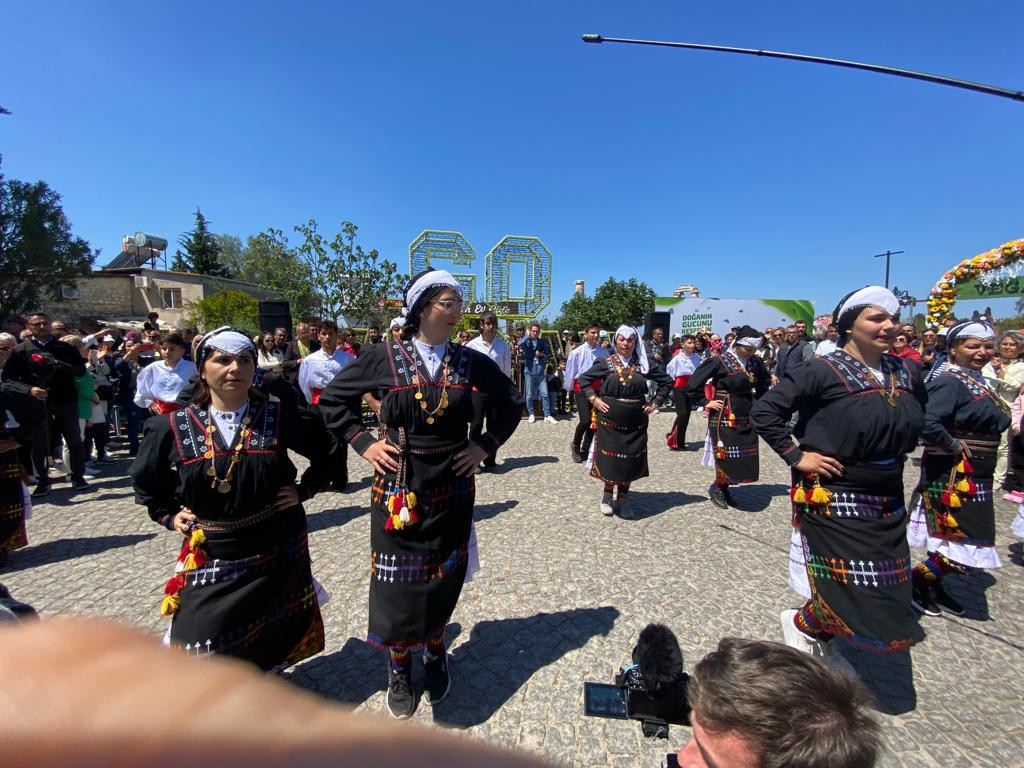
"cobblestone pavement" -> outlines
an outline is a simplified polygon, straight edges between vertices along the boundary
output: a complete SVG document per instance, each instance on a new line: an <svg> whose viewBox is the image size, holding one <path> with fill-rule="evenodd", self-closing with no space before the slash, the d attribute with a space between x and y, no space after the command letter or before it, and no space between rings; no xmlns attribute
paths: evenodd
<svg viewBox="0 0 1024 768"><path fill-rule="evenodd" d="M673 725L669 742L644 739L635 723L582 716L582 681L610 681L620 664L626 663L639 630L650 621L665 622L679 635L688 668L727 635L780 640L779 612L800 602L786 587L789 522L787 471L762 444L762 483L734 491L740 509L720 511L705 499L711 471L699 465L700 417L690 422L690 452L669 453L662 437L671 424L671 414L652 416L651 477L636 483L631 497L638 520L607 519L598 514L599 485L567 457L573 422L523 424L500 455L499 471L479 477L476 516L483 570L465 589L451 624L453 690L435 710L421 700L415 719L502 745L538 752L559 765L657 766L690 735L686 728ZM926 641L901 658L866 658L847 647L848 656L877 695L888 743L885 766L1024 766L1024 570L1020 545L1009 534L1014 507L999 501L997 511L1001 570L951 580L951 592L969 607L966 618L925 618ZM16 596L35 605L42 614L100 614L115 617L155 633L164 631L157 608L176 553L176 537L154 525L132 499L124 458L93 483L97 489L79 501L61 489L39 504L29 525L30 547L14 554L0 576ZM350 457L357 491L344 495L325 493L307 505L314 573L333 595L323 612L328 629L326 652L295 667L289 676L293 683L377 713L384 710L385 658L365 644L369 569L368 476L358 477L365 464ZM916 480L917 468L908 465L908 483Z"/></svg>

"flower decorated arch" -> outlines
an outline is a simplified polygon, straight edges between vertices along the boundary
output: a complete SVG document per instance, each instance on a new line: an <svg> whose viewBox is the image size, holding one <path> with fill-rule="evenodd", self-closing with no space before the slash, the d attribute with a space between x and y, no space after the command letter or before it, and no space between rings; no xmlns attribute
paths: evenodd
<svg viewBox="0 0 1024 768"><path fill-rule="evenodd" d="M928 302L927 322L929 326L938 327L950 316L957 297L958 287L977 279L984 281L986 277L993 277L997 274L1011 272L1015 274L1024 266L1024 238L1009 242L972 258L965 259L944 274L931 290Z"/></svg>

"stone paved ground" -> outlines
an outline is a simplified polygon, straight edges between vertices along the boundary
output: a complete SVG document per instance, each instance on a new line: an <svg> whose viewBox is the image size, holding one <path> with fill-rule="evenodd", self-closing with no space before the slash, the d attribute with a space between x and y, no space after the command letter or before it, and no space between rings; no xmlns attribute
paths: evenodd
<svg viewBox="0 0 1024 768"><path fill-rule="evenodd" d="M522 425L502 454L499 472L479 478L476 514L484 572L466 587L451 626L454 688L448 699L434 710L422 702L415 718L502 745L535 751L564 766L656 766L690 734L686 728L673 726L669 742L643 739L635 723L583 717L582 681L608 681L628 657L638 632L649 620L667 623L680 638L688 668L727 634L780 640L779 611L800 603L786 586L788 537L787 475L782 464L762 446L762 484L735 491L740 510L719 511L705 499L709 470L699 466L697 451L670 454L659 437L670 428L670 414L653 416L652 477L637 483L632 498L639 520L604 519L597 511L598 485L567 459L572 423ZM951 590L970 607L967 618L926 618L927 640L901 659L880 659L847 654L876 693L888 741L885 766L1024 766L1024 571L1021 548L1008 533L1014 508L1000 501L997 515L1002 570L965 578ZM157 607L176 552L175 536L154 526L133 502L122 459L83 501L62 490L39 505L29 526L31 547L14 554L0 579L44 614L100 614L115 617L155 633L164 629ZM385 659L365 644L368 558L367 475L349 495L324 494L308 505L314 573L334 595L323 611L328 629L326 653L298 665L289 676L296 684L377 713L384 709ZM690 428L691 447L697 447L704 421L695 417ZM356 474L365 464L351 459Z"/></svg>

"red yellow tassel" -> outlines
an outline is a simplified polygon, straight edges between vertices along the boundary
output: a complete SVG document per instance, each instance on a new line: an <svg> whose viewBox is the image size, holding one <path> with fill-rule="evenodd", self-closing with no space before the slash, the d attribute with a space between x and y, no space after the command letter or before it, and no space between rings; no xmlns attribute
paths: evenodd
<svg viewBox="0 0 1024 768"><path fill-rule="evenodd" d="M972 483L966 479L960 479L955 485L956 490L959 492L971 494L974 492L971 489Z"/></svg>
<svg viewBox="0 0 1024 768"><path fill-rule="evenodd" d="M189 540L189 548L194 551L198 548L205 544L206 540L205 532L201 528L195 527L192 531Z"/></svg>
<svg viewBox="0 0 1024 768"><path fill-rule="evenodd" d="M947 491L942 494L942 503L949 508L961 508L961 501L959 495L953 491Z"/></svg>
<svg viewBox="0 0 1024 768"><path fill-rule="evenodd" d="M817 505L826 505L830 503L832 499L832 494L826 489L817 484L813 489L810 499L810 503Z"/></svg>
<svg viewBox="0 0 1024 768"><path fill-rule="evenodd" d="M973 467L969 461L965 456L958 464L956 468L956 471L961 474L973 474Z"/></svg>
<svg viewBox="0 0 1024 768"><path fill-rule="evenodd" d="M175 594L173 595L168 595L164 597L161 606L161 616L170 616L176 613L180 606L180 599L179 595Z"/></svg>
<svg viewBox="0 0 1024 768"><path fill-rule="evenodd" d="M807 504L807 498L805 490L802 484L798 484L791 490L791 498L794 503L799 504Z"/></svg>
<svg viewBox="0 0 1024 768"><path fill-rule="evenodd" d="M958 527L958 522L954 516L948 513L945 517L945 523L944 523L947 528L952 528L954 529Z"/></svg>

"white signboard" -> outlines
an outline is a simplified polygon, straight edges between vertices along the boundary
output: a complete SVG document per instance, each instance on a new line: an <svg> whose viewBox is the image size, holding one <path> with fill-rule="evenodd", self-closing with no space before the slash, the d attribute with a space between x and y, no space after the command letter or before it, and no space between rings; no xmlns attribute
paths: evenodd
<svg viewBox="0 0 1024 768"><path fill-rule="evenodd" d="M766 327L777 327L789 325L798 320L804 320L810 327L813 323L814 311L813 303L805 300L694 298L659 297L656 301L656 310L670 312L669 334L678 334L694 333L703 326L722 336L730 332L733 327L748 325L763 332Z"/></svg>

